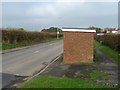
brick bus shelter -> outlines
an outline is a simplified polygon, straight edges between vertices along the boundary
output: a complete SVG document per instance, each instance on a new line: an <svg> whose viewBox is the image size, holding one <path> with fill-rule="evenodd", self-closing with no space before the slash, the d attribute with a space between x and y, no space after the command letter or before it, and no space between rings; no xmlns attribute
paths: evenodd
<svg viewBox="0 0 120 90"><path fill-rule="evenodd" d="M68 64L77 63L93 63L94 57L94 34L96 31L91 29L85 28L62 28L63 34L64 50L63 55L64 63Z"/></svg>

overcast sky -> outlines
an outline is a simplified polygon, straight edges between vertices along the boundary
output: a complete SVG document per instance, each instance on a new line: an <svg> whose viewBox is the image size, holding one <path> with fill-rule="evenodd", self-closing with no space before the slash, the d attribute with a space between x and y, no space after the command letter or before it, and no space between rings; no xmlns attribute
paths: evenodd
<svg viewBox="0 0 120 90"><path fill-rule="evenodd" d="M44 28L48 28L53 26L64 27L84 27L95 26L104 28L107 27L118 27L118 3L116 2L59 2L59 0L55 0L54 2L14 2L6 2L2 3L2 26L5 27L10 27L23 28L30 31L39 31Z"/></svg>

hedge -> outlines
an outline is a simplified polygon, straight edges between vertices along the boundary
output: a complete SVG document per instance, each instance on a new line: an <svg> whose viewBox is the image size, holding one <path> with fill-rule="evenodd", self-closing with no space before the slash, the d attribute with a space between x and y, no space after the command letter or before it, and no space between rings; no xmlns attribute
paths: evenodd
<svg viewBox="0 0 120 90"><path fill-rule="evenodd" d="M103 44L107 45L115 50L120 51L120 34L107 34L105 35L97 35L96 34L95 39L100 42L102 41Z"/></svg>
<svg viewBox="0 0 120 90"><path fill-rule="evenodd" d="M49 33L47 32L32 32L26 31L22 30L24 31L20 30L2 30L2 42L5 43L9 43L14 44L15 42L15 44L23 41L32 42L42 42L44 40L51 38L56 38L56 32ZM62 33L61 32L59 36L62 37Z"/></svg>

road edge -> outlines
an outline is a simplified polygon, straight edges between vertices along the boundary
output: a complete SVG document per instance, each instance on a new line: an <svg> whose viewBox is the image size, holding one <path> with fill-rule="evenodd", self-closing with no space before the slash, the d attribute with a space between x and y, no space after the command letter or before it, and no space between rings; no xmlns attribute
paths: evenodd
<svg viewBox="0 0 120 90"><path fill-rule="evenodd" d="M34 76L30 76L23 79L23 82L28 82L33 78L39 75L43 72L52 64L56 61L59 60L60 57L62 57L62 52L61 54L54 58L50 63L45 66L40 70L38 72L34 74L32 75ZM10 87L12 87L16 88L18 84L22 83L20 82L14 84Z"/></svg>
<svg viewBox="0 0 120 90"><path fill-rule="evenodd" d="M43 72L52 64L59 59L62 55L61 53L60 55L59 55L55 58L47 65L44 67L42 68L44 69L42 69L37 73L33 75L33 76L27 79L27 81L28 81L37 76Z"/></svg>
<svg viewBox="0 0 120 90"><path fill-rule="evenodd" d="M27 46L15 48L6 50L1 50L0 55L3 54L5 54L11 52L18 51L23 49L27 49L31 47L38 46L36 45L45 44L43 43L38 43L40 44L36 44ZM54 43L52 42L57 41L59 40L55 40L48 42L44 42L47 43Z"/></svg>

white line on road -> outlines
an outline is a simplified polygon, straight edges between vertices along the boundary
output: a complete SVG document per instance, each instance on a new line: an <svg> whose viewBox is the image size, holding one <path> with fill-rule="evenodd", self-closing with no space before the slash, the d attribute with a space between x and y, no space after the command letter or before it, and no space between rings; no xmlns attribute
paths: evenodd
<svg viewBox="0 0 120 90"><path fill-rule="evenodd" d="M34 53L38 53L40 51L34 51L36 52L32 52Z"/></svg>

